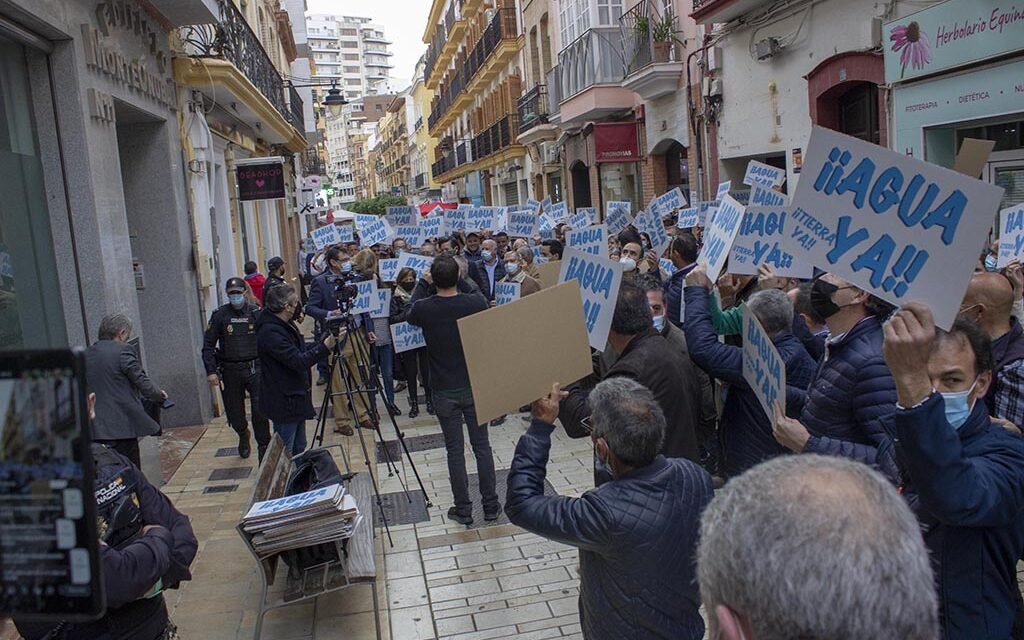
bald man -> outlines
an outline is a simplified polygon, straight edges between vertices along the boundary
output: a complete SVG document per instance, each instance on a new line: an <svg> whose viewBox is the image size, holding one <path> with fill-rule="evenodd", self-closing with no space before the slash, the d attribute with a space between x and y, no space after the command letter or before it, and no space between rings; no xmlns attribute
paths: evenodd
<svg viewBox="0 0 1024 640"><path fill-rule="evenodd" d="M1011 312L1014 304L1013 288L1007 277L997 272L981 272L973 275L960 308L960 314L976 322L991 337L995 366L994 382L985 398L992 416L1010 421L1019 428L1024 424L1024 330Z"/></svg>

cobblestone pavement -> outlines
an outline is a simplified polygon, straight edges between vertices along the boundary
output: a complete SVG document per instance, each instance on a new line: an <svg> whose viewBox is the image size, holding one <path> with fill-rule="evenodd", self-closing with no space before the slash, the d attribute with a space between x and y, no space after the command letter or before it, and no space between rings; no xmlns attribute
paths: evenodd
<svg viewBox="0 0 1024 640"><path fill-rule="evenodd" d="M412 524L391 526L392 548L382 528L377 535L377 561L383 637L398 640L436 638L471 640L515 637L521 640L581 637L577 607L578 583L576 550L532 535L502 519L487 527L479 515L473 529L447 520L445 515L452 502L443 445L438 437L431 448L410 453L434 506L427 510L428 520ZM236 445L235 435L220 418L213 423L163 489L180 509L191 516L200 545L190 584L168 594L168 602L183 639L252 639L260 593L255 562L242 543L235 528L247 502L256 475L255 462L217 452ZM371 639L375 637L371 591L368 585L357 585L308 602L271 611L265 618L262 639L271 640ZM577 495L592 486L590 441L570 439L556 431L548 480L558 493ZM509 416L504 424L489 429L498 474L510 466L515 444L528 425L524 414ZM389 478L384 464L376 465L382 495L401 492L400 478L412 490L418 490L410 465L398 461L399 474ZM407 439L441 433L436 418L423 412L417 419L397 418ZM324 443L344 442L354 470L366 469L358 437L347 438L329 432ZM209 480L213 471L239 468L237 479ZM357 430L374 456L373 432ZM394 428L386 421L382 428L386 440L395 440ZM469 473L475 473L475 463L468 446L466 452ZM407 414L406 393L398 393L400 407Z"/></svg>

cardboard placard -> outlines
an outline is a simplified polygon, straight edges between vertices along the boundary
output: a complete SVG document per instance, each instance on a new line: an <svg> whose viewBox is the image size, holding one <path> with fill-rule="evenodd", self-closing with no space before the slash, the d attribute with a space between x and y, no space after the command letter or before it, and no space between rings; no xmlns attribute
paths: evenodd
<svg viewBox="0 0 1024 640"><path fill-rule="evenodd" d="M508 216L507 231L509 235L513 237L532 238L535 232L537 225L537 217L534 212L529 211L522 211L510 212Z"/></svg>
<svg viewBox="0 0 1024 640"><path fill-rule="evenodd" d="M599 224L578 229L571 229L567 231L565 235L566 241L566 248L570 247L597 256L606 256L608 252L607 247L607 229L605 224Z"/></svg>
<svg viewBox="0 0 1024 640"><path fill-rule="evenodd" d="M361 214L355 214L356 227L360 237L361 246L366 247L370 247L376 244L387 244L394 235L394 232L389 222L384 218L373 215Z"/></svg>
<svg viewBox="0 0 1024 640"><path fill-rule="evenodd" d="M698 257L698 264L705 266L708 278L714 283L722 273L735 237L738 233L745 209L729 195L726 195L711 220L704 234L704 246Z"/></svg>
<svg viewBox="0 0 1024 640"><path fill-rule="evenodd" d="M336 225L338 241L340 243L350 243L355 242L354 227L350 224L344 224L340 225Z"/></svg>
<svg viewBox="0 0 1024 640"><path fill-rule="evenodd" d="M378 273L382 281L387 282L395 282L399 271L399 258L392 258L390 259L381 259L378 263Z"/></svg>
<svg viewBox="0 0 1024 640"><path fill-rule="evenodd" d="M592 364L583 317L583 305L577 284L573 281L522 298L514 302L471 315L457 321L472 389L477 418L482 425L500 416L517 412L519 408L549 393L553 383L558 382L564 387L585 377L592 372ZM501 366L495 366L495 336L501 336L502 359Z"/></svg>
<svg viewBox="0 0 1024 640"><path fill-rule="evenodd" d="M424 240L421 236L421 227L414 225L410 226L398 226L394 228L394 236L395 240L400 239L404 240L409 246L418 248Z"/></svg>
<svg viewBox="0 0 1024 640"><path fill-rule="evenodd" d="M753 187L755 185L760 185L768 188L781 186L786 181L786 170L782 169L759 162L755 160L751 160L748 164L745 175L743 180L743 184Z"/></svg>
<svg viewBox="0 0 1024 640"><path fill-rule="evenodd" d="M806 171L793 197L793 226L785 236L785 247L796 256L894 304L915 300L931 306L937 326L947 329L952 325L975 265L1002 198L1003 189L950 170L817 126L813 131L803 164Z"/></svg>
<svg viewBox="0 0 1024 640"><path fill-rule="evenodd" d="M465 221L465 230L470 231L489 231L495 228L500 211L498 207L475 207L467 211Z"/></svg>
<svg viewBox="0 0 1024 640"><path fill-rule="evenodd" d="M779 402L785 412L786 376L785 364L771 340L748 306L744 306L743 315L743 377L757 397L770 421L773 417L773 404Z"/></svg>
<svg viewBox="0 0 1024 640"><path fill-rule="evenodd" d="M438 238L448 233L443 215L434 217L421 219L419 223L419 227L421 244L429 239Z"/></svg>
<svg viewBox="0 0 1024 640"><path fill-rule="evenodd" d="M1011 207L1002 210L999 215L1000 240L997 266L1001 269L1005 267L1015 258L1024 262L1024 204Z"/></svg>
<svg viewBox="0 0 1024 640"><path fill-rule="evenodd" d="M595 256L572 249L565 249L558 281L563 283L574 279L579 282L584 308L584 315L590 346L602 352L607 348L607 342L623 274L622 268L618 263L606 258Z"/></svg>
<svg viewBox="0 0 1024 640"><path fill-rule="evenodd" d="M401 226L412 226L416 225L419 217L419 212L417 208L413 206L396 206L387 208L386 218L390 224L396 227Z"/></svg>
<svg viewBox="0 0 1024 640"><path fill-rule="evenodd" d="M378 302L377 297L377 293L378 289L376 280L369 280L355 283L359 292L352 304L351 311L352 315L372 313L377 307Z"/></svg>
<svg viewBox="0 0 1024 640"><path fill-rule="evenodd" d="M716 195L716 201L720 201L727 195L728 195L731 189L731 181L726 181L719 184Z"/></svg>
<svg viewBox="0 0 1024 640"><path fill-rule="evenodd" d="M962 143L954 162L953 170L957 172L972 178L978 178L981 174L996 143L992 140L984 140L965 138Z"/></svg>
<svg viewBox="0 0 1024 640"><path fill-rule="evenodd" d="M417 278L422 277L430 268L434 259L433 257L426 256L405 252L398 259L397 271L400 271L405 268L411 268L416 272Z"/></svg>
<svg viewBox="0 0 1024 640"><path fill-rule="evenodd" d="M757 185L752 186L750 197L748 200L748 206L777 207L788 207L789 203L789 198L784 194L780 192Z"/></svg>
<svg viewBox="0 0 1024 640"><path fill-rule="evenodd" d="M644 212L640 211L634 219L633 224L639 233L646 233L650 238L652 248L660 258L666 250L672 240L668 235L661 216L651 211Z"/></svg>
<svg viewBox="0 0 1024 640"><path fill-rule="evenodd" d="M338 232L338 229L333 223L313 230L310 234L314 243L315 248L319 250L324 248L341 242Z"/></svg>
<svg viewBox="0 0 1024 640"><path fill-rule="evenodd" d="M495 301L497 305L502 305L511 303L520 298L521 292L521 284L513 282L499 282L495 284Z"/></svg>
<svg viewBox="0 0 1024 640"><path fill-rule="evenodd" d="M426 342L425 337L421 328L406 322L392 324L390 327L392 338L392 342L395 353L401 353L426 346Z"/></svg>
<svg viewBox="0 0 1024 640"><path fill-rule="evenodd" d="M627 227L632 222L631 209L631 202L627 201L609 201L606 207L606 216L605 221L609 234L617 234Z"/></svg>
<svg viewBox="0 0 1024 640"><path fill-rule="evenodd" d="M390 314L390 306L392 295L391 288L378 288L376 292L376 306L371 313L371 318L388 318Z"/></svg>
<svg viewBox="0 0 1024 640"><path fill-rule="evenodd" d="M777 276L807 279L813 277L813 265L796 257L782 248L783 238L790 222L791 212L783 208L759 207L748 207L745 211L740 227L729 253L728 273L743 275L757 275L760 265L766 263L773 267Z"/></svg>
<svg viewBox="0 0 1024 640"><path fill-rule="evenodd" d="M540 276L539 280L542 288L549 288L555 286L559 283L559 276L561 269L561 261L552 261L536 265Z"/></svg>
<svg viewBox="0 0 1024 640"><path fill-rule="evenodd" d="M444 210L444 223L445 227L449 233L460 231L466 231L466 220L467 210L460 204L458 209L450 209Z"/></svg>
<svg viewBox="0 0 1024 640"><path fill-rule="evenodd" d="M695 227L700 225L699 207L681 209L678 215L676 226L677 229L685 229Z"/></svg>

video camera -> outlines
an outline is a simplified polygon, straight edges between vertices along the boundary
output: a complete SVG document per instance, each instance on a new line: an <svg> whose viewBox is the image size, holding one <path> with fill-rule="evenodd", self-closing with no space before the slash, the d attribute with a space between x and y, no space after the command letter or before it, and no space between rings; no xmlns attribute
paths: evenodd
<svg viewBox="0 0 1024 640"><path fill-rule="evenodd" d="M325 326L333 335L338 336L341 329L347 322L353 302L358 296L359 292L356 284L359 280L359 276L355 271L338 274L334 279L334 295L341 313L337 316L326 320Z"/></svg>

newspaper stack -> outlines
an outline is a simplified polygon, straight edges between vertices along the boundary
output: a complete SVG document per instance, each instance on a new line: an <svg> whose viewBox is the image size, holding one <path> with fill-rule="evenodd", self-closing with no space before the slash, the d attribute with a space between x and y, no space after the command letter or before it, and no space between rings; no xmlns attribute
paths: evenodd
<svg viewBox="0 0 1024 640"><path fill-rule="evenodd" d="M252 546L262 556L286 550L350 537L362 519L353 496L346 492L344 486L339 483L300 494L256 503L242 519L242 529L252 535Z"/></svg>

